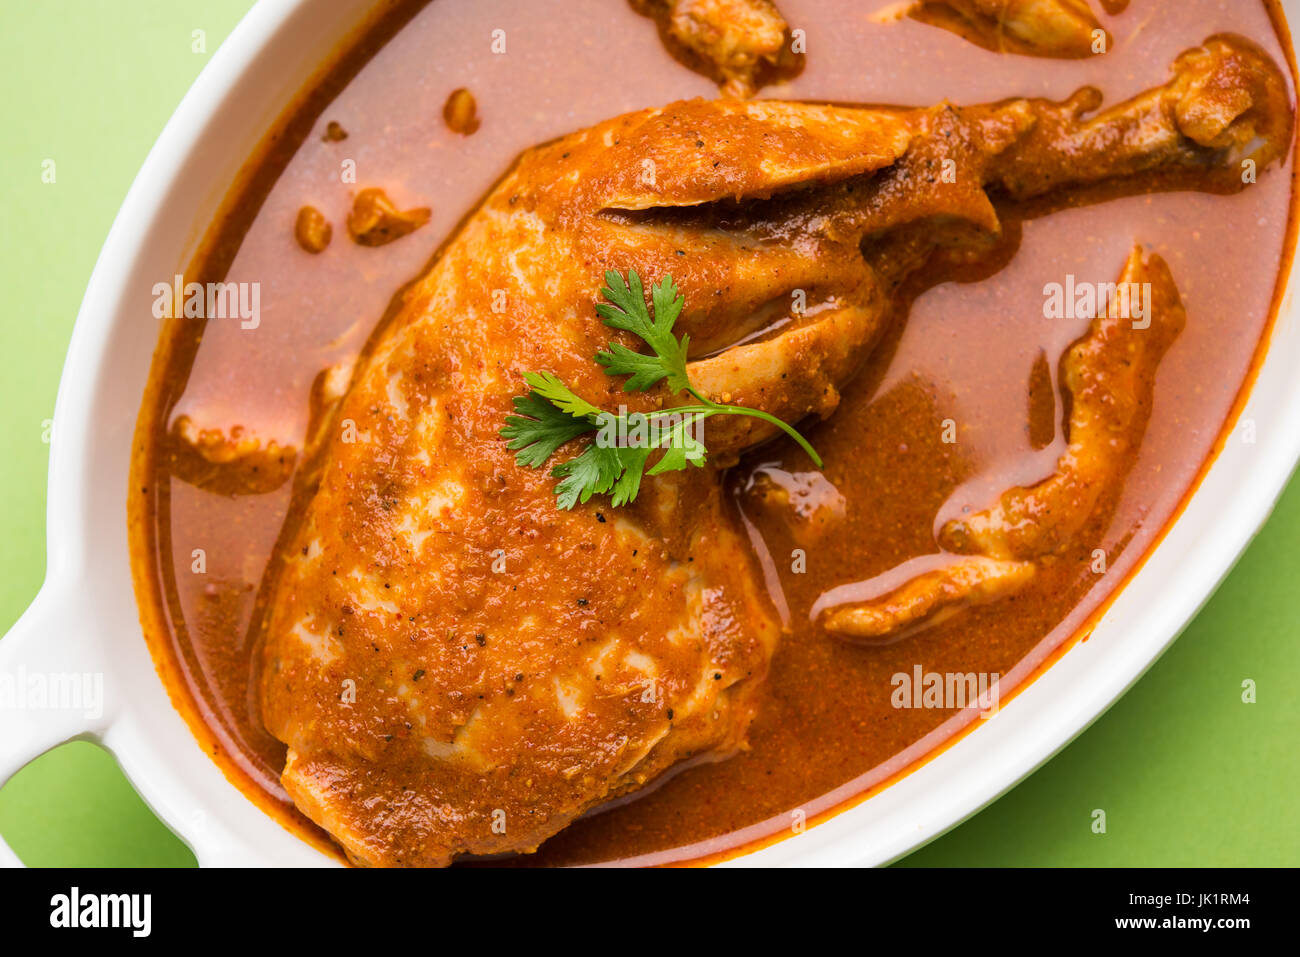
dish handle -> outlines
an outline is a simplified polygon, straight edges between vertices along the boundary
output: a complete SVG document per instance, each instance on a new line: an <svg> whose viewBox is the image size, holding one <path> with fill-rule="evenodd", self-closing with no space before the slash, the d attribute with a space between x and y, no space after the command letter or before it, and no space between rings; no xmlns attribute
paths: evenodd
<svg viewBox="0 0 1300 957"><path fill-rule="evenodd" d="M57 746L74 739L98 740L111 721L117 705L109 693L102 651L94 626L94 612L86 598L86 589L71 584L60 587L48 580L27 610L0 641L0 786L33 759Z"/></svg>

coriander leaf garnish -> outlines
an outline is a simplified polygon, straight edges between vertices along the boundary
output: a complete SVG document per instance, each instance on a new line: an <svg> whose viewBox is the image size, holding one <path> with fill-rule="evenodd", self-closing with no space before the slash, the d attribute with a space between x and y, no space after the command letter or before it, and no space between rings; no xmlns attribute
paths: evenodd
<svg viewBox="0 0 1300 957"><path fill-rule="evenodd" d="M666 377L668 386L674 394L689 390L690 384L686 369L686 356L689 339L684 335L680 341L673 337L672 328L684 306L684 299L679 293L671 275L666 275L659 284L652 286L653 319L647 309L641 279L635 270L630 270L627 281L614 271L606 272L606 286L601 291L609 303L597 305L597 312L610 327L634 333L653 349L654 356L643 355L617 343L611 343L608 352L597 353L596 359L610 375L630 375L623 391L645 391Z"/></svg>
<svg viewBox="0 0 1300 957"><path fill-rule="evenodd" d="M602 294L607 301L597 305L597 312L609 327L634 334L649 346L653 354L640 353L616 342L594 357L608 375L627 375L623 391L646 391L663 380L674 395L688 393L698 403L649 413L607 412L575 394L554 372L528 372L524 377L531 391L512 400L516 414L508 416L500 433L522 467L540 468L562 445L589 433L596 433L594 440L577 456L553 467L550 474L561 480L555 486L557 507L568 510L598 494L609 494L613 508L635 501L644 476L705 465L707 448L694 433L703 422L714 415L740 415L758 418L779 428L796 441L820 469L822 460L800 432L775 416L757 409L717 403L704 396L691 384L687 370L688 336L674 337L671 331L685 304L670 274L651 287L651 304L647 306L642 280L634 269L626 277L607 271ZM646 468L653 452L662 453L652 467Z"/></svg>
<svg viewBox="0 0 1300 957"><path fill-rule="evenodd" d="M638 493L645 470L645 465L653 449L647 445L639 448L624 448L620 450L620 461L624 468L623 473L615 483L611 495L611 506L617 508L634 501Z"/></svg>
<svg viewBox="0 0 1300 957"><path fill-rule="evenodd" d="M575 418L534 390L527 395L514 397L513 404L517 415L507 416L506 425L499 433L508 440L508 449L517 450L516 462L521 465L536 468L541 466L564 444L591 430L591 424L584 418Z"/></svg>
<svg viewBox="0 0 1300 957"><path fill-rule="evenodd" d="M685 469L688 464L702 466L705 462L707 450L703 444L690 435L688 430L697 422L705 419L705 414L685 417L671 427L666 441L664 454L657 464L651 468L647 474L656 475L668 471Z"/></svg>
<svg viewBox="0 0 1300 957"><path fill-rule="evenodd" d="M624 473L625 467L620 459L618 447L602 447L593 442L579 455L553 468L552 475L562 479L555 487L558 508L570 509L578 502L586 503L593 494L604 494L609 492Z"/></svg>
<svg viewBox="0 0 1300 957"><path fill-rule="evenodd" d="M556 376L551 372L531 373L525 373L524 379L532 388L532 394L538 395L547 400L564 412L576 418L600 415L603 411L575 394Z"/></svg>

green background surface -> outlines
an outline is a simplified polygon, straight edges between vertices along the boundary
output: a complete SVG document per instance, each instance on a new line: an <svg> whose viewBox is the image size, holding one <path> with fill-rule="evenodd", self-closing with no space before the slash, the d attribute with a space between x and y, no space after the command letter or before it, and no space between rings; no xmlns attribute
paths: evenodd
<svg viewBox="0 0 1300 957"><path fill-rule="evenodd" d="M1300 862L1300 757L1297 753L1300 607L1300 483L1293 483L1270 522L1212 601L1174 646L1126 696L1066 750L990 808L905 860L908 865L1294 865ZM42 441L43 422L51 417L61 365L83 291L112 219L153 142L183 94L252 0L0 0L0 286L3 290L0 353L7 360L0 381L0 630L8 630L36 593L43 578L47 445ZM143 805L108 754L89 743L72 743L43 756L0 789L0 833L27 864L104 866L193 865L193 855ZM1241 702L1241 682L1248 677L1258 682L1258 703ZM1091 814L1098 807L1107 813L1107 833L1093 834ZM41 183L42 161L57 162L57 183ZM190 49L195 29L206 30L207 54Z"/></svg>

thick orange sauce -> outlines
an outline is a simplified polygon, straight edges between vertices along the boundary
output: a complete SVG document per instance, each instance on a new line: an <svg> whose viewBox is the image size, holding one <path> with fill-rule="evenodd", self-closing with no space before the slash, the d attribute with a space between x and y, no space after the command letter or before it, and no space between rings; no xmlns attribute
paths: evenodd
<svg viewBox="0 0 1300 957"><path fill-rule="evenodd" d="M792 810L813 818L892 776L957 731L964 719L951 710L893 708L892 677L911 672L998 672L1004 697L1078 633L1149 550L1196 481L1233 413L1274 310L1279 265L1289 252L1292 170L1289 164L1235 197L1165 192L1012 220L1006 268L975 283L930 275L832 418L809 433L827 463L824 478L843 499L842 514L814 544L795 541L786 522L744 493L757 471L808 484L808 463L787 444L762 448L733 471L736 500L770 569L769 588L790 619L747 750L725 761L687 767L648 792L573 824L523 863L660 862L695 858L789 830ZM360 350L399 287L421 269L517 153L535 143L633 109L715 91L708 81L679 67L660 46L652 25L615 0L570 0L562 9L494 0L408 3L357 43L320 89L304 98L238 189L187 279L260 282L263 320L256 331L229 322L167 327L141 419L132 507L135 560L146 630L178 704L230 776L300 832L327 847L324 837L291 809L277 780L285 749L264 731L251 693L259 588L291 505L291 483L261 496L202 491L177 476L164 439L178 417L300 446L307 427L310 389L321 369ZM868 648L847 644L810 625L810 612L834 588L876 591L897 580L896 566L935 552L934 528L963 509L986 507L1003 488L1044 478L1062 447L1059 400L1041 380L1087 323L1043 318L1043 285L1067 279L1112 282L1135 240L1166 258L1188 306L1189 324L1162 364L1150 425L1117 506L1025 592L894 644ZM1025 94L1061 99L1085 83L1100 87L1111 104L1162 82L1176 54L1221 30L1245 34L1286 62L1266 5L1202 0L1156 3L1105 21L1119 45L1102 59L1059 62L994 54L912 21L876 24L862 0L781 0L783 12L808 35L808 66L795 81L762 94L782 98L924 105L946 98L969 104ZM341 229L354 189L382 185L401 207L432 206L432 223L403 240L377 249L352 245ZM337 224L334 242L318 257L299 250L293 239L294 214L309 203ZM482 127L466 138L442 125L442 103L459 86L475 93ZM491 53L490 34L507 29L507 53ZM321 138L330 120L349 132L342 142ZM193 549L206 552L206 573L191 573ZM346 159L358 169L356 185L339 181ZM1108 555L1105 574L1092 571L1097 547ZM806 568L794 570L793 549L804 548ZM941 440L950 420L959 440Z"/></svg>

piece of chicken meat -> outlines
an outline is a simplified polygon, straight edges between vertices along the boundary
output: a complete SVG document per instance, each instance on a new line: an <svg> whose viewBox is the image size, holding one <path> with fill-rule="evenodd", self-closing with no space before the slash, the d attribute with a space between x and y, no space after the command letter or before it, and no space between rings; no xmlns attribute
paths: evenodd
<svg viewBox="0 0 1300 957"><path fill-rule="evenodd" d="M600 322L594 306L606 270L674 277L687 301L676 331L691 334L691 379L712 397L760 408L791 422L833 412L841 388L874 344L898 283L934 255L981 257L1000 232L990 190L1021 199L1096 180L1180 172L1207 189L1241 188L1239 162L1269 163L1290 146L1290 109L1280 71L1247 40L1218 36L1178 60L1171 83L1090 119L1098 97L1086 92L1063 104L1027 99L967 108L861 109L764 101L688 101L619 117L526 152L454 237L358 361L350 387L330 416L317 489L305 502L271 590L260 685L264 723L289 749L282 783L302 811L334 836L354 862L370 865L446 865L456 856L529 852L586 810L643 786L684 761L717 758L741 749L780 630L722 479L722 466L770 433L754 419L709 420L710 467L648 478L636 503L616 510L596 499L571 511L557 510L551 476L519 466L498 433L528 370L550 370L599 406L649 411L675 402L665 391L629 394L592 359L612 339L637 345Z"/></svg>
<svg viewBox="0 0 1300 957"><path fill-rule="evenodd" d="M1103 53L1109 49L1110 38L1102 28L1086 0L916 0L906 12L912 18L946 29L990 50L1055 58L1082 58Z"/></svg>
<svg viewBox="0 0 1300 957"><path fill-rule="evenodd" d="M630 0L633 9L655 20L665 47L679 62L717 82L726 96L750 97L766 83L795 75L803 68L803 54L795 49L788 24L772 0Z"/></svg>

